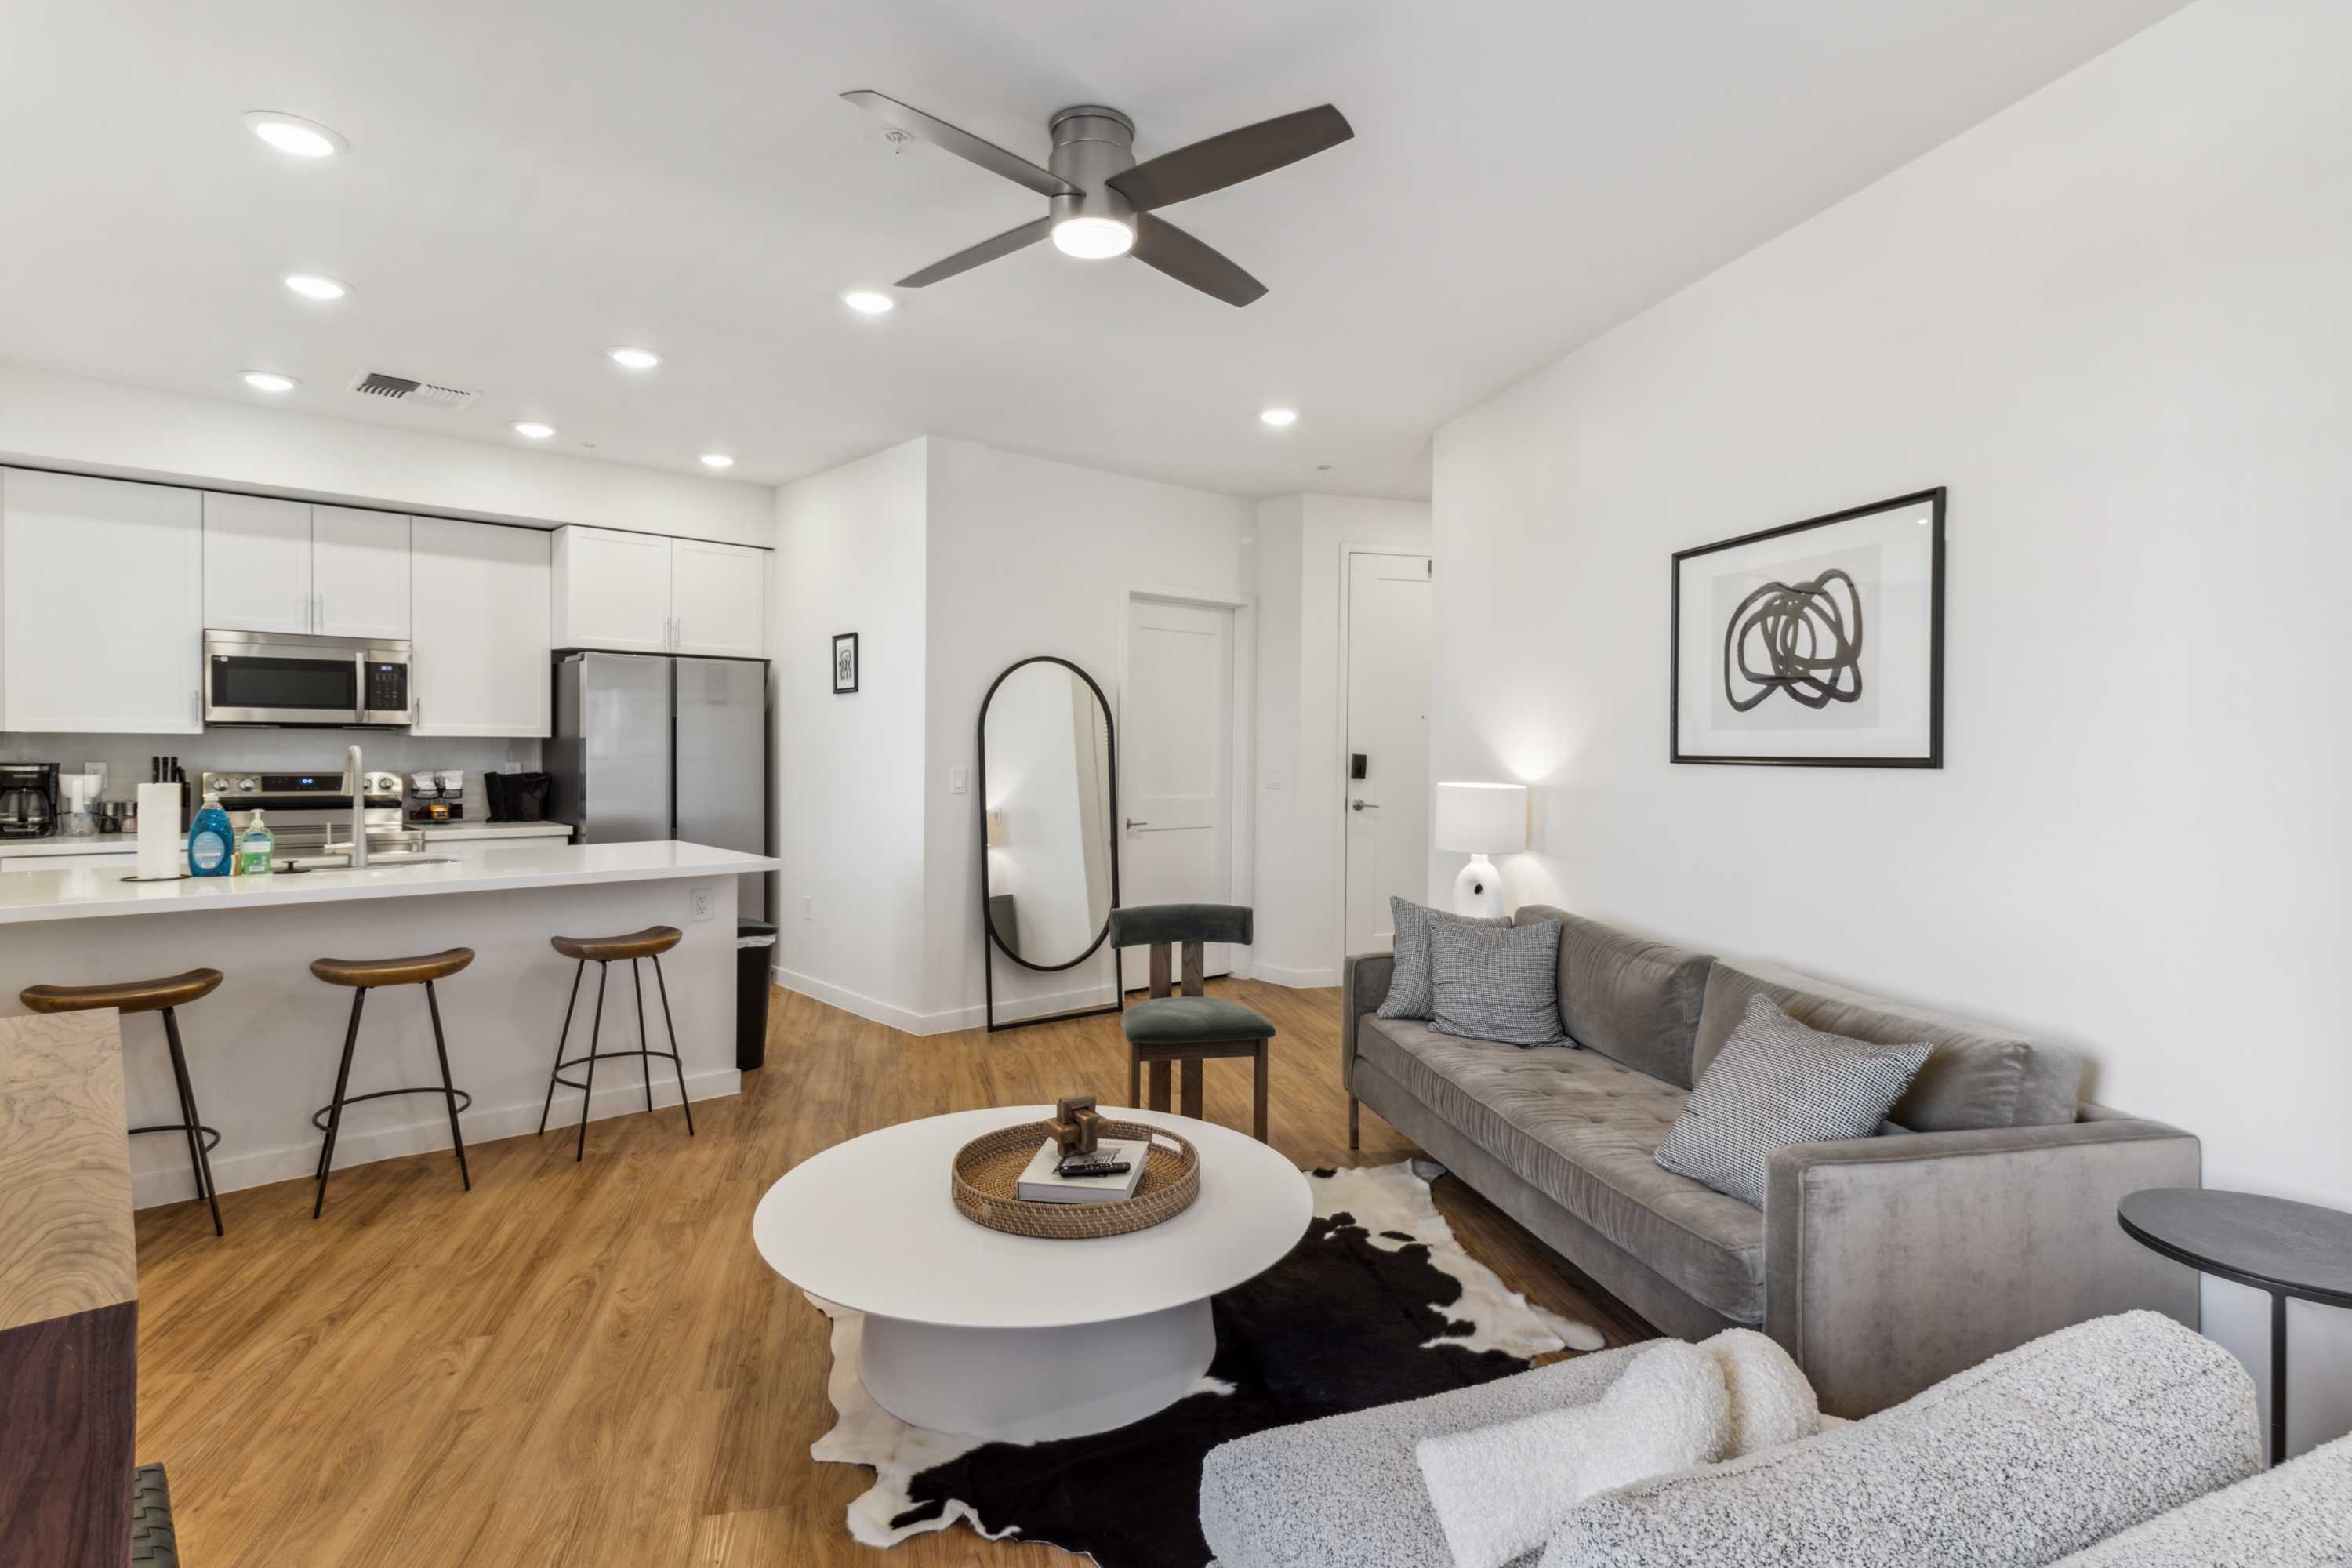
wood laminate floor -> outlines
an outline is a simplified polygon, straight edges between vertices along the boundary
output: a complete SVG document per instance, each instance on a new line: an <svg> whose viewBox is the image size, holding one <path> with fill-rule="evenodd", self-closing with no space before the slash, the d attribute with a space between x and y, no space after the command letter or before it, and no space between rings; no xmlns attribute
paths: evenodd
<svg viewBox="0 0 2352 1568"><path fill-rule="evenodd" d="M779 990L766 1069L746 1077L743 1095L698 1107L691 1141L676 1109L592 1124L586 1163L574 1165L570 1138L513 1139L470 1147L475 1190L463 1194L446 1152L339 1171L322 1220L311 1222L308 1182L227 1194L226 1239L215 1239L199 1205L176 1205L139 1215L139 1458L168 1465L184 1559L195 1568L667 1568L883 1562L846 1538L842 1515L867 1472L811 1460L808 1447L830 1426L826 1321L757 1258L748 1230L756 1201L782 1171L841 1139L913 1117L1087 1091L1123 1100L1126 1059L1116 1017L917 1038ZM1414 1151L1369 1110L1360 1154L1349 1154L1337 1064L1338 994L1240 982L1213 985L1277 1022L1271 1090L1271 1141L1301 1165L1391 1163ZM1625 1343L1642 1331L1513 1223L1449 1177L1437 1197L1472 1252L1531 1297ZM893 1550L897 1568L1074 1560L1046 1548L984 1542L961 1527ZM1210 1118L1247 1127L1250 1071L1232 1061L1207 1068Z"/></svg>

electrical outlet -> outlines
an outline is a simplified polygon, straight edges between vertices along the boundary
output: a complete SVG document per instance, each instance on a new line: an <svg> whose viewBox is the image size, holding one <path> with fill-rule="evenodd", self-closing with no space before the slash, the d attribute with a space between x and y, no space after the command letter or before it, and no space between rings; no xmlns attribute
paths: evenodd
<svg viewBox="0 0 2352 1568"><path fill-rule="evenodd" d="M803 895L803 921L814 921L814 900L813 896Z"/></svg>
<svg viewBox="0 0 2352 1568"><path fill-rule="evenodd" d="M961 765L950 769L950 786L951 794L960 795L967 794L970 786L970 769Z"/></svg>
<svg viewBox="0 0 2352 1568"><path fill-rule="evenodd" d="M714 917L715 894L713 889L699 887L690 889L690 920L697 922L709 921Z"/></svg>

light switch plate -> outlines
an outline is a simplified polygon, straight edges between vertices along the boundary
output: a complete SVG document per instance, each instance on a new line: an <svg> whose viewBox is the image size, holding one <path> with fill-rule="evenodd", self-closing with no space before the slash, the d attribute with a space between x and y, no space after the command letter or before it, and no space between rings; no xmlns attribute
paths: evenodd
<svg viewBox="0 0 2352 1568"><path fill-rule="evenodd" d="M950 785L951 794L961 795L969 793L970 784L970 768L962 766L956 766L950 769Z"/></svg>

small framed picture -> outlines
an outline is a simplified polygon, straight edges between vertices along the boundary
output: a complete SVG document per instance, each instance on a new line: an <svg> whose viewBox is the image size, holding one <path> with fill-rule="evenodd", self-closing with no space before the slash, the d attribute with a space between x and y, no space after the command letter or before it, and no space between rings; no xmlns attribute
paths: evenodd
<svg viewBox="0 0 2352 1568"><path fill-rule="evenodd" d="M836 694L856 693L859 689L859 636L855 632L836 635L832 638L833 660L833 691Z"/></svg>
<svg viewBox="0 0 2352 1568"><path fill-rule="evenodd" d="M1944 489L1936 488L1675 553L1669 733L1672 763L1937 768L1942 765Z"/></svg>

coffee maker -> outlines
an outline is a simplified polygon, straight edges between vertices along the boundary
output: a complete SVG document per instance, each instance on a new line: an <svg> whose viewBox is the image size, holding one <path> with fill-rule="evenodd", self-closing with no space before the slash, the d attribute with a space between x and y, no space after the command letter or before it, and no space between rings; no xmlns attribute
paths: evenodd
<svg viewBox="0 0 2352 1568"><path fill-rule="evenodd" d="M59 764L53 763L0 763L0 837L24 837L47 836L56 830Z"/></svg>

